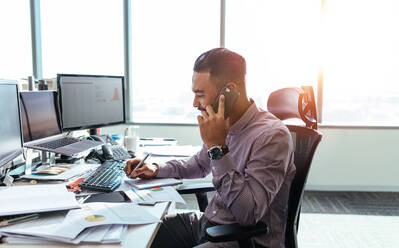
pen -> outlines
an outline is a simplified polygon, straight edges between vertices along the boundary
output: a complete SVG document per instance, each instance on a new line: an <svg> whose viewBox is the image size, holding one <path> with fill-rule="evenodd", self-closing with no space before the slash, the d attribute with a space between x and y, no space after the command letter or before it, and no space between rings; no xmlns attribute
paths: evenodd
<svg viewBox="0 0 399 248"><path fill-rule="evenodd" d="M142 166L147 158L150 156L150 153L147 153L145 156L137 165L131 172L129 175L129 177L131 177L133 172L134 171Z"/></svg>
<svg viewBox="0 0 399 248"><path fill-rule="evenodd" d="M9 225L18 223L35 219L39 218L39 215L37 214L31 214L27 215L24 215L19 217L8 219L7 219L0 221L0 227L6 226Z"/></svg>

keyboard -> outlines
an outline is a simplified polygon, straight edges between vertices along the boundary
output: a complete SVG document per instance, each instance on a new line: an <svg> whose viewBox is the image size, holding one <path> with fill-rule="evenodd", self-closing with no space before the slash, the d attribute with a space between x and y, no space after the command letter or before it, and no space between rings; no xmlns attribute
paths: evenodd
<svg viewBox="0 0 399 248"><path fill-rule="evenodd" d="M50 149L55 149L72 144L80 141L80 140L75 138L69 137L65 137L51 141L43 143L36 144L36 146L45 148Z"/></svg>
<svg viewBox="0 0 399 248"><path fill-rule="evenodd" d="M111 192L118 188L121 183L125 173L124 172L125 163L117 161L107 161L102 164L93 172L81 182L77 185L83 189L93 190L98 191Z"/></svg>
<svg viewBox="0 0 399 248"><path fill-rule="evenodd" d="M123 147L119 145L112 145L111 148L113 155L113 159L116 160L124 160L133 158L133 156Z"/></svg>

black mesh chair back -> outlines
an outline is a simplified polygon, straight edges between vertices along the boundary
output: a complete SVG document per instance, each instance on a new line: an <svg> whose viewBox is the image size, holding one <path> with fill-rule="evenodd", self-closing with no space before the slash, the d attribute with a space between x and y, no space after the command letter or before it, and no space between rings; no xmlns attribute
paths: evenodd
<svg viewBox="0 0 399 248"><path fill-rule="evenodd" d="M301 202L310 166L316 149L321 140L322 134L317 130L317 116L314 98L313 90L311 86L304 86L301 88L284 88L271 93L268 100L268 110L281 120L294 118L301 119L307 126L291 125L286 125L291 133L294 146L294 161L296 168L296 174L291 184L288 204L288 213L285 237L286 248L294 248L298 247L297 242L297 233L299 221Z"/></svg>

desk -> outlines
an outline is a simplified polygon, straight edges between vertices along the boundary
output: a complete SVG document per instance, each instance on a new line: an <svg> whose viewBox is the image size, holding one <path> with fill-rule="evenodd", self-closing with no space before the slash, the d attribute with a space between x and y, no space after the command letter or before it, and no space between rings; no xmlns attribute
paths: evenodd
<svg viewBox="0 0 399 248"><path fill-rule="evenodd" d="M129 226L128 232L125 238L122 243L122 247L150 247L152 242L156 235L161 223L156 223L152 224L137 226L132 226L134 225ZM171 204L171 202L159 203L152 207L147 206L147 210L152 214L160 219L164 217L167 213Z"/></svg>
<svg viewBox="0 0 399 248"><path fill-rule="evenodd" d="M150 247L152 242L155 237L160 226L160 223L153 223L155 224L139 225L130 225L127 233L124 239L121 244L87 244L79 245L79 247L91 247L95 246L106 247ZM169 209L173 204L170 202L165 202L163 203L159 203L154 206L145 206L146 210L148 210L151 214L160 219L161 219L168 213ZM0 244L0 248L17 247L41 247L44 245L22 245ZM162 157L153 157L151 158L157 162L161 162L168 161L174 157L160 156ZM64 244L62 243L58 243L53 245L46 245L46 247L72 247L77 245ZM125 191L130 187L123 183L117 190ZM17 184L28 184L28 182L17 182ZM80 161L80 164L84 165L86 163L84 161ZM142 153L142 151L138 151L138 155ZM57 183L55 182L48 182L51 183Z"/></svg>

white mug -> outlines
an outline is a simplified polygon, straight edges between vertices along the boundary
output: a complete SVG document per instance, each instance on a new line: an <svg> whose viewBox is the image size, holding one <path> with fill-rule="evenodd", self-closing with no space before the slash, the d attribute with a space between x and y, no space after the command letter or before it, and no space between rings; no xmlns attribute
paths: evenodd
<svg viewBox="0 0 399 248"><path fill-rule="evenodd" d="M135 152L137 148L137 144L138 138L137 136L125 136L124 141L125 144L125 148L129 151Z"/></svg>

